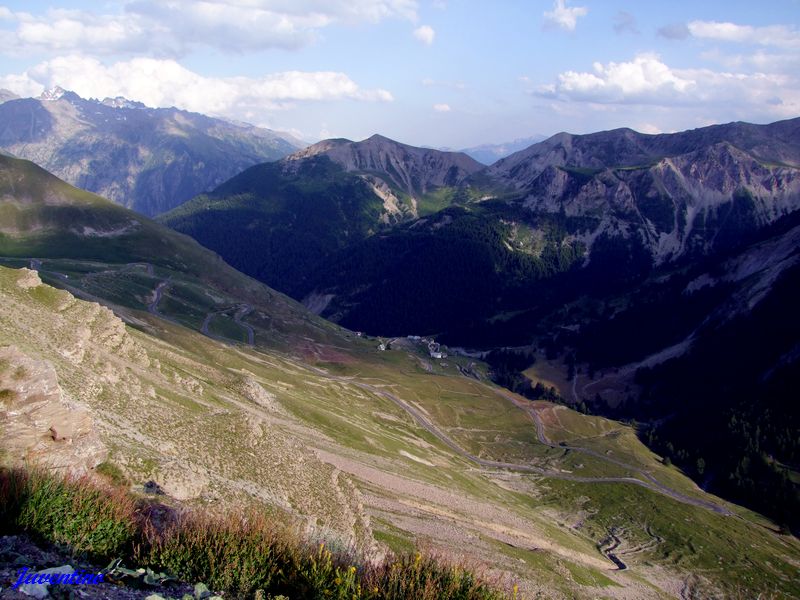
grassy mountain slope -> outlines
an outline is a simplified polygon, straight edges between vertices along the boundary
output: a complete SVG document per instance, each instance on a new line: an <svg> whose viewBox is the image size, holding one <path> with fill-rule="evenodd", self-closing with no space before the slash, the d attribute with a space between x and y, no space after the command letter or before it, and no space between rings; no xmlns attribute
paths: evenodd
<svg viewBox="0 0 800 600"><path fill-rule="evenodd" d="M561 393L570 401L610 415L621 415L656 423L675 416L671 406L680 404L678 389L694 387L694 378L726 369L723 354L706 351L696 369L683 368L671 387L659 381L666 368L644 389L633 381L635 372L683 355L704 335L725 343L736 356L749 356L749 344L723 332L725 321L755 309L791 263L800 198L799 119L764 125L734 123L656 137L621 129L582 136L560 134L515 154L463 180L463 203L354 237L334 219L299 244L308 253L316 241L340 233L335 243L309 260L289 263L290 255L229 235L243 224L218 213L208 217L217 244L226 243L243 260L236 265L275 263L254 275L264 279L290 264L298 267L281 280L281 288L323 316L353 329L388 335L434 335L452 345L486 349L511 346L537 348L564 364L563 376L576 382ZM742 485L717 481L718 488L786 522L796 503L798 463L793 448L761 452L770 430L786 436L782 422L794 423L793 403L777 411L764 396L773 393L756 381L792 352L792 347L781 347L779 356L749 371L742 364L730 378L716 378L714 386L699 386L715 397L703 421L716 432L690 443L679 433L693 411L687 406L682 417L647 439L703 482L713 473ZM726 390L736 386L754 391L767 416L761 431L733 436L742 446L728 457L719 452L715 436L734 413L741 417L742 399ZM372 153L363 158L348 141L335 140L305 152L334 155L346 169L358 169L375 162ZM487 200L477 191L479 179L511 191L501 199ZM208 244L200 210L192 212L197 228L187 232ZM263 214L244 226L267 231L275 217ZM769 480L769 490L787 501L764 502L756 490ZM772 330L792 322L792 314L786 311L772 314ZM592 381L598 369L615 385ZM315 189L314 197L329 203L324 190ZM659 410L651 410L652 394L659 395ZM520 390L537 396L517 377ZM709 463L708 469L695 466L700 459ZM592 375L581 383L579 371Z"/></svg>
<svg viewBox="0 0 800 600"><path fill-rule="evenodd" d="M468 177L484 168L466 155L411 147L376 135L364 141L325 140L275 163L258 165L233 178L210 193L199 197L160 217L159 221L192 237L217 252L238 269L294 297L303 297L312 271L334 254L392 226L447 207L467 203L473 193L466 185Z"/></svg>
<svg viewBox="0 0 800 600"><path fill-rule="evenodd" d="M628 427L544 403L529 405L448 368L427 372L415 347L399 344L392 351L359 355L317 344L316 367L281 352L235 349L170 323L159 324L158 337L121 324L110 312L32 280L27 272L0 269L1 343L36 361L49 361L65 394L88 409L110 453L103 470L138 484L153 478L169 496L200 507L263 506L281 519L304 523L312 534L334 545L352 543L369 556L380 556L380 548L409 549L413 543L458 559L478 562L517 576L525 598L540 593L552 598L627 597L660 598L683 586L702 596L763 591L787 598L798 592L793 565L800 552L796 539L775 534L755 515L705 496L674 468L665 467L641 445ZM642 478L644 472L689 498L708 499L734 513L728 516L628 483L603 480L610 477ZM454 448L485 459L543 469L543 473L477 465ZM414 407L437 432L446 432L455 447L428 431L404 405ZM599 551L620 540L614 555L628 568L621 572ZM526 410L531 410L552 447L542 444ZM16 363L4 363L1 368L19 373Z"/></svg>
<svg viewBox="0 0 800 600"><path fill-rule="evenodd" d="M363 239L382 227L383 202L363 179L345 171L325 157L315 157L302 162L294 172L287 173L282 163L267 163L253 167L218 188L212 193L195 199L160 217L159 221L198 240L201 244L219 253L234 267L283 291L289 291L300 285L308 271L330 253L355 240Z"/></svg>

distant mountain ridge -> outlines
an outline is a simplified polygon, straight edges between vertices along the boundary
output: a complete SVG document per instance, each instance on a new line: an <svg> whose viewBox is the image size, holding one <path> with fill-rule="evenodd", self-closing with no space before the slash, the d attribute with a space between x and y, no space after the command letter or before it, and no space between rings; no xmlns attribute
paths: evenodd
<svg viewBox="0 0 800 600"><path fill-rule="evenodd" d="M287 293L298 293L309 274L333 253L394 226L438 211L445 207L469 202L469 178L485 168L465 154L412 147L377 135L360 142L338 139L322 141L276 162L254 166L207 194L202 195L159 217L161 222L196 239L202 244L221 254L234 267Z"/></svg>
<svg viewBox="0 0 800 600"><path fill-rule="evenodd" d="M499 161L486 170L487 177L513 190L527 209L534 213L558 213L587 221L578 236L590 246L600 236L622 237L636 241L659 263L693 253L704 254L723 243L735 241L731 237L766 225L800 208L800 118L766 125L732 123L673 134L645 135L626 128L586 135L559 134Z"/></svg>
<svg viewBox="0 0 800 600"><path fill-rule="evenodd" d="M711 126L670 134L644 134L625 128L582 135L576 135L562 132L508 156L490 167L490 173L501 178L510 178L520 183L537 175L548 166L564 166L586 168L607 168L640 166L665 157L680 155L705 147L725 142L753 155L756 159L766 162L800 167L800 151L797 140L800 133L800 117L764 125L737 122Z"/></svg>
<svg viewBox="0 0 800 600"><path fill-rule="evenodd" d="M0 104L0 149L19 157L31 160L73 185L101 195L145 215L153 216L169 210L200 193L215 187L253 164L278 159L296 150L304 144L290 135L248 125L234 124L227 121L173 108L148 108L144 104L119 97L102 100L87 100L70 91L55 87L36 98L7 99Z"/></svg>

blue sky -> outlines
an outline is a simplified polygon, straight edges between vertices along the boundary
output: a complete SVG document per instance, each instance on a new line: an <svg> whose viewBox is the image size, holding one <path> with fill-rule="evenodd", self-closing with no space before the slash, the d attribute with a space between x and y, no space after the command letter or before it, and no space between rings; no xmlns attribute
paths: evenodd
<svg viewBox="0 0 800 600"><path fill-rule="evenodd" d="M144 0L35 2L0 3L0 85L26 97L58 84L85 97L125 96L153 106L173 106L290 131L311 140L334 136L361 139L377 132L411 144L458 148L563 131L582 133L625 126L646 132L674 131L734 120L764 123L800 115L800 0L741 1L501 0L494 2L458 0Z"/></svg>

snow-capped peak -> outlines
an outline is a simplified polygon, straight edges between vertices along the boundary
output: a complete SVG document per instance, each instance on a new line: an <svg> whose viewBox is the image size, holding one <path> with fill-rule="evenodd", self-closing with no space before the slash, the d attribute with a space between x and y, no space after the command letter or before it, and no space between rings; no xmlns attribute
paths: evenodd
<svg viewBox="0 0 800 600"><path fill-rule="evenodd" d="M147 108L143 103L129 100L121 96L118 96L114 98L106 97L102 102L103 105L115 108L128 108L132 109Z"/></svg>
<svg viewBox="0 0 800 600"><path fill-rule="evenodd" d="M56 86L52 88L45 90L39 97L40 100L45 101L56 101L62 98L66 92L61 86Z"/></svg>

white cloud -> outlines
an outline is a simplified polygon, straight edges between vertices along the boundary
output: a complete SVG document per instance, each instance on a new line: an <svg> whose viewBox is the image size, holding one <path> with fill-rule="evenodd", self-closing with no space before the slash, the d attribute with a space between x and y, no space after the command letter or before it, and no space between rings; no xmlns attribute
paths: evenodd
<svg viewBox="0 0 800 600"><path fill-rule="evenodd" d="M73 55L44 62L21 74L0 77L0 88L7 88L21 95L34 95L57 84L84 97L99 98L121 96L157 107L175 106L187 110L240 119L244 115L258 115L269 109L281 109L300 101L354 100L367 101L393 101L392 95L384 89L364 90L344 73L327 71L313 72L291 71L275 73L259 78L238 77L216 78L204 77L169 59L136 58L107 66L96 59Z"/></svg>
<svg viewBox="0 0 800 600"><path fill-rule="evenodd" d="M544 87L543 91L550 95L558 95L575 99L590 99L596 102L624 101L633 97L640 100L666 94L670 95L685 93L697 83L690 78L679 75L662 62L656 54L639 54L632 61L619 63L611 62L606 65L597 62L593 64L594 72L584 72L568 71L559 75L557 84Z"/></svg>
<svg viewBox="0 0 800 600"><path fill-rule="evenodd" d="M687 28L690 35L695 38L726 42L744 43L785 48L800 48L800 33L796 28L785 25L779 25L756 27L736 24L729 22L703 21L696 20L687 24Z"/></svg>
<svg viewBox="0 0 800 600"><path fill-rule="evenodd" d="M717 47L699 54L703 60L717 62L728 69L754 69L760 72L779 73L795 73L800 72L800 53L794 52L775 52L762 49L758 49L742 54L729 54L721 52Z"/></svg>
<svg viewBox="0 0 800 600"><path fill-rule="evenodd" d="M435 104L433 105L433 109L438 112L450 112L451 108L448 104L444 103L438 103L440 104Z"/></svg>
<svg viewBox="0 0 800 600"><path fill-rule="evenodd" d="M653 135L663 133L663 132L658 126L651 123L640 123L636 128L639 132Z"/></svg>
<svg viewBox="0 0 800 600"><path fill-rule="evenodd" d="M628 105L635 104L667 107L686 106L703 106L722 112L736 109L746 114L764 114L782 118L796 116L800 111L800 82L795 76L782 74L720 72L707 69L675 69L668 66L656 54L639 54L630 62L594 63L592 72L568 71L559 75L557 82L539 87L537 95L560 100L592 104L596 108L605 105Z"/></svg>
<svg viewBox="0 0 800 600"><path fill-rule="evenodd" d="M544 12L543 15L546 21L562 29L569 31L574 31L577 24L577 19L588 14L588 8L584 7L566 7L566 0L555 0L553 10Z"/></svg>
<svg viewBox="0 0 800 600"><path fill-rule="evenodd" d="M435 32L433 28L427 25L422 25L414 30L413 33L414 37L423 43L427 45L432 45L434 41L435 37Z"/></svg>
<svg viewBox="0 0 800 600"><path fill-rule="evenodd" d="M29 77L27 73L21 74L11 74L0 77L0 89L4 89L12 91L22 97L34 97L38 95L43 91L44 87Z"/></svg>
<svg viewBox="0 0 800 600"><path fill-rule="evenodd" d="M413 21L417 18L417 0L305 0L299 3L270 0L125 0L124 13L99 14L78 10L51 9L39 15L0 9L0 18L15 23L16 27L3 35L0 49L8 53L45 52L107 54L120 53L177 57L198 46L208 46L234 52L272 48L297 48L316 40L319 30L334 24L376 23L384 19L395 18Z"/></svg>

